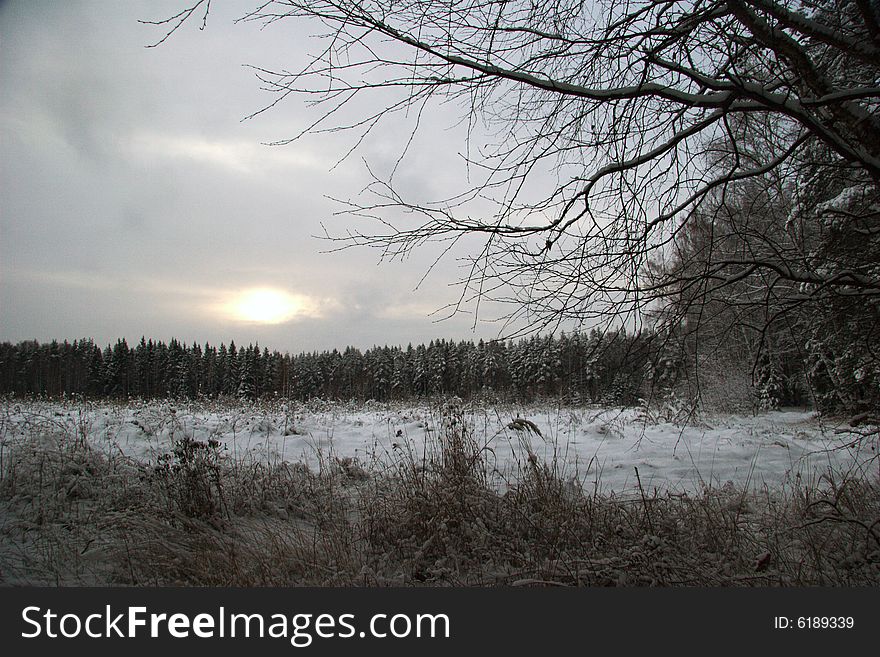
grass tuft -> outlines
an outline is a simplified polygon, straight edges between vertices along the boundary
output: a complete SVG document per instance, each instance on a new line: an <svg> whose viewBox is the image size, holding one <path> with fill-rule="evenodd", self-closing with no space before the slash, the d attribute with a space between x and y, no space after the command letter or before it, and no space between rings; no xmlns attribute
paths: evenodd
<svg viewBox="0 0 880 657"><path fill-rule="evenodd" d="M402 438L391 452L366 464L354 458L322 457L317 468L283 462L268 463L230 457L211 441L198 442L181 431L172 449L150 466L92 448L75 425L41 424L26 439L3 447L0 475L0 582L8 585L263 586L275 585L354 586L417 585L512 586L875 586L880 584L880 487L876 481L828 473L811 482L800 481L778 490L749 491L727 485L694 493L646 491L631 495L589 493L560 456L543 463L522 437L523 457L512 472L497 472L493 451L478 441L473 418L451 404L441 409L432 442L418 449ZM525 422L509 429L527 432Z"/></svg>

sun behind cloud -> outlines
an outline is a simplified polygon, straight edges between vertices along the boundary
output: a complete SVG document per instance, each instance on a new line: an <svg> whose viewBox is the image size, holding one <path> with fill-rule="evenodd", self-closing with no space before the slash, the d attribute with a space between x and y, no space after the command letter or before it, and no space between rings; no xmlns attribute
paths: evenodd
<svg viewBox="0 0 880 657"><path fill-rule="evenodd" d="M224 309L231 318L239 321L266 324L280 324L304 315L312 315L311 306L307 298L289 293L275 288L261 287L263 288L250 288L236 293L230 301L224 304Z"/></svg>

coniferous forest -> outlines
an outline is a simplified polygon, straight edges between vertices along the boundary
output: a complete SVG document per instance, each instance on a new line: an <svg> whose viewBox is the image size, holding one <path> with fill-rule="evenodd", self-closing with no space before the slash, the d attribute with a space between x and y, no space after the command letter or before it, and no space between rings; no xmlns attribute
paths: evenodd
<svg viewBox="0 0 880 657"><path fill-rule="evenodd" d="M188 344L173 338L167 342L144 338L132 347L124 338L102 348L91 339L68 341L0 343L0 394L24 396L82 396L94 399L162 398L193 399L222 397L249 400L271 397L299 400L406 401L435 396L481 397L517 401L554 398L571 403L633 405L644 399L678 394L681 399L696 399L715 388L714 406L732 410L731 400L747 398L752 409L796 405L828 412L857 412L861 381L844 382L793 355L726 358L719 354L709 361L697 361L667 337L651 331L629 332L622 330L537 336L508 341L434 340L427 345L377 346L363 350L353 347L295 354L284 353L254 344Z"/></svg>
<svg viewBox="0 0 880 657"><path fill-rule="evenodd" d="M55 396L80 395L95 398L165 398L193 399L225 396L249 400L273 396L296 399L405 400L438 395L454 395L465 399L483 393L509 399L526 400L544 397L560 397L590 403L633 403L652 372L653 340L651 334L623 332L537 336L517 341L451 341L440 339L415 346L376 346L363 351L354 347L293 355L255 346L188 344L172 339L167 343L144 338L133 347L122 338L102 349L91 339L43 343L32 341L0 344L0 394Z"/></svg>

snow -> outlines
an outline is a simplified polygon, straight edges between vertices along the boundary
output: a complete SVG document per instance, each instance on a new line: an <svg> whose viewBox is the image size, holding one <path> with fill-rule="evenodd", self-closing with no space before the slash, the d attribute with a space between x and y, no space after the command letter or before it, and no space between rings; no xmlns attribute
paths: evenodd
<svg viewBox="0 0 880 657"><path fill-rule="evenodd" d="M698 491L705 485L771 488L800 481L815 483L827 470L867 477L878 477L877 434L858 440L857 436L802 410L773 411L754 416L719 416L706 418L690 427L648 422L634 409L600 409L542 406L463 406L463 422L485 457L491 472L502 484L531 454L592 491L622 493L636 489L636 469L645 490ZM116 404L11 400L0 406L0 448L6 455L15 443L52 434L84 440L95 449L149 463L171 450L175 440L185 435L199 441L218 440L227 458L237 461L302 461L315 468L333 458L353 457L368 465L385 465L402 456L419 460L435 447L437 435L444 431L444 407L437 405L336 404L288 405L279 403L260 405L175 404L167 402ZM530 422L513 422L520 417Z"/></svg>

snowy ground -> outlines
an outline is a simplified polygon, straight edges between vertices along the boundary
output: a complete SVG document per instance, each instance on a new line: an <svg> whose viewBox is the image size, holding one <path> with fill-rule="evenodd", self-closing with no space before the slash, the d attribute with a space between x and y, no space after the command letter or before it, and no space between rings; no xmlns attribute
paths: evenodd
<svg viewBox="0 0 880 657"><path fill-rule="evenodd" d="M874 478L878 476L877 437L855 441L853 435L804 411L776 411L754 416L710 417L691 427L646 421L636 410L565 408L545 406L475 407L464 406L464 421L479 446L485 447L486 463L503 478L526 460L530 451L592 490L626 492L636 487L636 467L645 490L697 490L704 485L723 486L727 481L760 489L798 481L815 482L827 469ZM10 400L0 404L0 455L6 455L15 443L51 434L83 439L96 449L148 462L169 451L175 440L186 435L198 440L217 440L231 460L304 461L314 466L332 458L355 457L365 463L388 463L398 456L419 459L436 443L436 434L443 431L443 408L436 406L313 404L309 406L276 404L231 406L133 402L127 405ZM515 418L527 418L541 433L516 428Z"/></svg>

